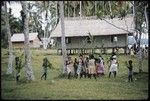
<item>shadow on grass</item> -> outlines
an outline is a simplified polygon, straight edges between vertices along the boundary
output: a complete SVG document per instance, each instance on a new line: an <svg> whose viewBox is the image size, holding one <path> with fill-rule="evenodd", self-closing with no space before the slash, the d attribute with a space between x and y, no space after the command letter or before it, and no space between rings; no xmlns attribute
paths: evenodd
<svg viewBox="0 0 150 101"><path fill-rule="evenodd" d="M25 84L29 82L25 79L27 78L23 78L21 79L16 83L19 84Z"/></svg>
<svg viewBox="0 0 150 101"><path fill-rule="evenodd" d="M56 80L61 79L66 79L67 78L67 74L60 73L58 76L53 78L54 79Z"/></svg>
<svg viewBox="0 0 150 101"><path fill-rule="evenodd" d="M17 89L13 88L5 88L4 87L3 92L9 93L14 91L15 90Z"/></svg>
<svg viewBox="0 0 150 101"><path fill-rule="evenodd" d="M58 55L55 53L44 53L43 55L45 56L50 55Z"/></svg>
<svg viewBox="0 0 150 101"><path fill-rule="evenodd" d="M3 80L10 81L15 79L13 75L9 74L1 74L1 79Z"/></svg>
<svg viewBox="0 0 150 101"><path fill-rule="evenodd" d="M28 78L23 77L25 78L21 78L18 82L15 82L19 85L33 83L31 84L36 83L39 81L33 80L34 81L28 80L26 79Z"/></svg>

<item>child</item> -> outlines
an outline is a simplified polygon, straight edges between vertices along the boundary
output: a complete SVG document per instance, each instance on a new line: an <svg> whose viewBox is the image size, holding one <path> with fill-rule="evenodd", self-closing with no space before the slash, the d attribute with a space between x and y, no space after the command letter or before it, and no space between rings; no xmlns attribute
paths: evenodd
<svg viewBox="0 0 150 101"><path fill-rule="evenodd" d="M81 62L81 68L80 79L84 74L85 79L86 77L86 67L85 63L86 59L87 58L83 57L81 59L82 64Z"/></svg>
<svg viewBox="0 0 150 101"><path fill-rule="evenodd" d="M85 62L86 72L86 76L90 75L88 74L89 68L89 58L87 56Z"/></svg>
<svg viewBox="0 0 150 101"><path fill-rule="evenodd" d="M74 70L75 74L74 72L74 77L77 78L78 73L77 75L78 63L77 58L75 58L74 63Z"/></svg>
<svg viewBox="0 0 150 101"><path fill-rule="evenodd" d="M17 72L16 73L16 80L18 83L20 76L20 70L21 70L23 66L21 62L22 62L20 58L19 60L19 57L17 57L15 58L16 64L16 68L15 68Z"/></svg>
<svg viewBox="0 0 150 101"><path fill-rule="evenodd" d="M68 56L68 60L66 66L67 64L67 67L68 79L70 79L71 73L73 66L73 62L70 56Z"/></svg>
<svg viewBox="0 0 150 101"><path fill-rule="evenodd" d="M96 58L95 57L95 61L96 73L98 77L99 75L99 68L100 62L99 64L100 60Z"/></svg>
<svg viewBox="0 0 150 101"><path fill-rule="evenodd" d="M115 78L118 70L117 66L118 68L118 63L116 57L116 56L115 54L112 58L111 62L109 63L111 63L109 71L109 79L111 75L112 72L114 75Z"/></svg>
<svg viewBox="0 0 150 101"><path fill-rule="evenodd" d="M46 57L43 59L43 65L42 65L44 73L43 74L41 77L41 81L44 75L45 77L45 81L47 77L47 70L48 66L50 68L52 68L52 64L50 63Z"/></svg>
<svg viewBox="0 0 150 101"><path fill-rule="evenodd" d="M99 58L99 63L98 72L100 75L104 75L104 60L100 55Z"/></svg>
<svg viewBox="0 0 150 101"><path fill-rule="evenodd" d="M96 80L96 71L95 60L93 55L88 56L90 57L89 62L89 76L91 80L91 76L93 75L93 76Z"/></svg>
<svg viewBox="0 0 150 101"><path fill-rule="evenodd" d="M82 61L83 56L80 54L79 58L79 62L77 71L78 77L80 75L81 77L81 73L83 60Z"/></svg>
<svg viewBox="0 0 150 101"><path fill-rule="evenodd" d="M127 61L126 61L126 65L128 69L130 71L128 72L128 82L130 82L130 81L133 82L133 66L132 66L132 60L129 60L127 64ZM129 64L128 63L129 63Z"/></svg>

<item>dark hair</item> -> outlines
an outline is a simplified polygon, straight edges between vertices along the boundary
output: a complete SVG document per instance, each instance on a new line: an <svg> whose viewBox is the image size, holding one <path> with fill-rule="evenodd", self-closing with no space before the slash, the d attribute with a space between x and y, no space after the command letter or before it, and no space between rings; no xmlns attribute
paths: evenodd
<svg viewBox="0 0 150 101"><path fill-rule="evenodd" d="M92 54L89 55L90 59L94 59L94 55Z"/></svg>
<svg viewBox="0 0 150 101"><path fill-rule="evenodd" d="M132 60L127 61L130 63L128 64L132 64Z"/></svg>
<svg viewBox="0 0 150 101"><path fill-rule="evenodd" d="M19 61L19 57L16 57L15 60L18 61Z"/></svg>
<svg viewBox="0 0 150 101"><path fill-rule="evenodd" d="M46 62L47 62L47 58L46 57L42 60Z"/></svg>
<svg viewBox="0 0 150 101"><path fill-rule="evenodd" d="M82 54L78 55L82 57L83 55Z"/></svg>
<svg viewBox="0 0 150 101"><path fill-rule="evenodd" d="M75 58L74 60L76 63L77 59L77 58Z"/></svg>
<svg viewBox="0 0 150 101"><path fill-rule="evenodd" d="M87 60L90 58L86 57L86 61Z"/></svg>

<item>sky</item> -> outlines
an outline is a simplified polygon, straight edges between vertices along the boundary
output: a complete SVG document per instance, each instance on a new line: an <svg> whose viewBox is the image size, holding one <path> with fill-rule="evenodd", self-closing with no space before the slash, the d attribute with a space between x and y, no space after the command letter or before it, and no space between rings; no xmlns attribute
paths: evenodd
<svg viewBox="0 0 150 101"><path fill-rule="evenodd" d="M15 16L13 17L20 18L21 18L20 12L22 9L21 4L19 3L12 3L9 5L8 3L8 7L11 7L12 9L12 14Z"/></svg>

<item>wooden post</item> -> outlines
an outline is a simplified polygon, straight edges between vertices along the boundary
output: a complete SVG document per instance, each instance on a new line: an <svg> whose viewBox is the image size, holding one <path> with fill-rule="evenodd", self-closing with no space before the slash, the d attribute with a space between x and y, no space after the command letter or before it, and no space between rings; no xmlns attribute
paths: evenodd
<svg viewBox="0 0 150 101"><path fill-rule="evenodd" d="M57 50L57 56L58 54L58 48Z"/></svg>
<svg viewBox="0 0 150 101"><path fill-rule="evenodd" d="M75 55L76 53L76 48L75 50Z"/></svg>
<svg viewBox="0 0 150 101"><path fill-rule="evenodd" d="M128 55L127 54L127 47L125 45L124 50L124 54Z"/></svg>
<svg viewBox="0 0 150 101"><path fill-rule="evenodd" d="M106 48L104 48L104 54L106 54Z"/></svg>
<svg viewBox="0 0 150 101"><path fill-rule="evenodd" d="M69 53L71 56L71 49L69 49Z"/></svg>
<svg viewBox="0 0 150 101"><path fill-rule="evenodd" d="M73 50L73 55L74 53L74 48Z"/></svg>
<svg viewBox="0 0 150 101"><path fill-rule="evenodd" d="M61 51L60 53L62 56L62 49L59 51Z"/></svg>

